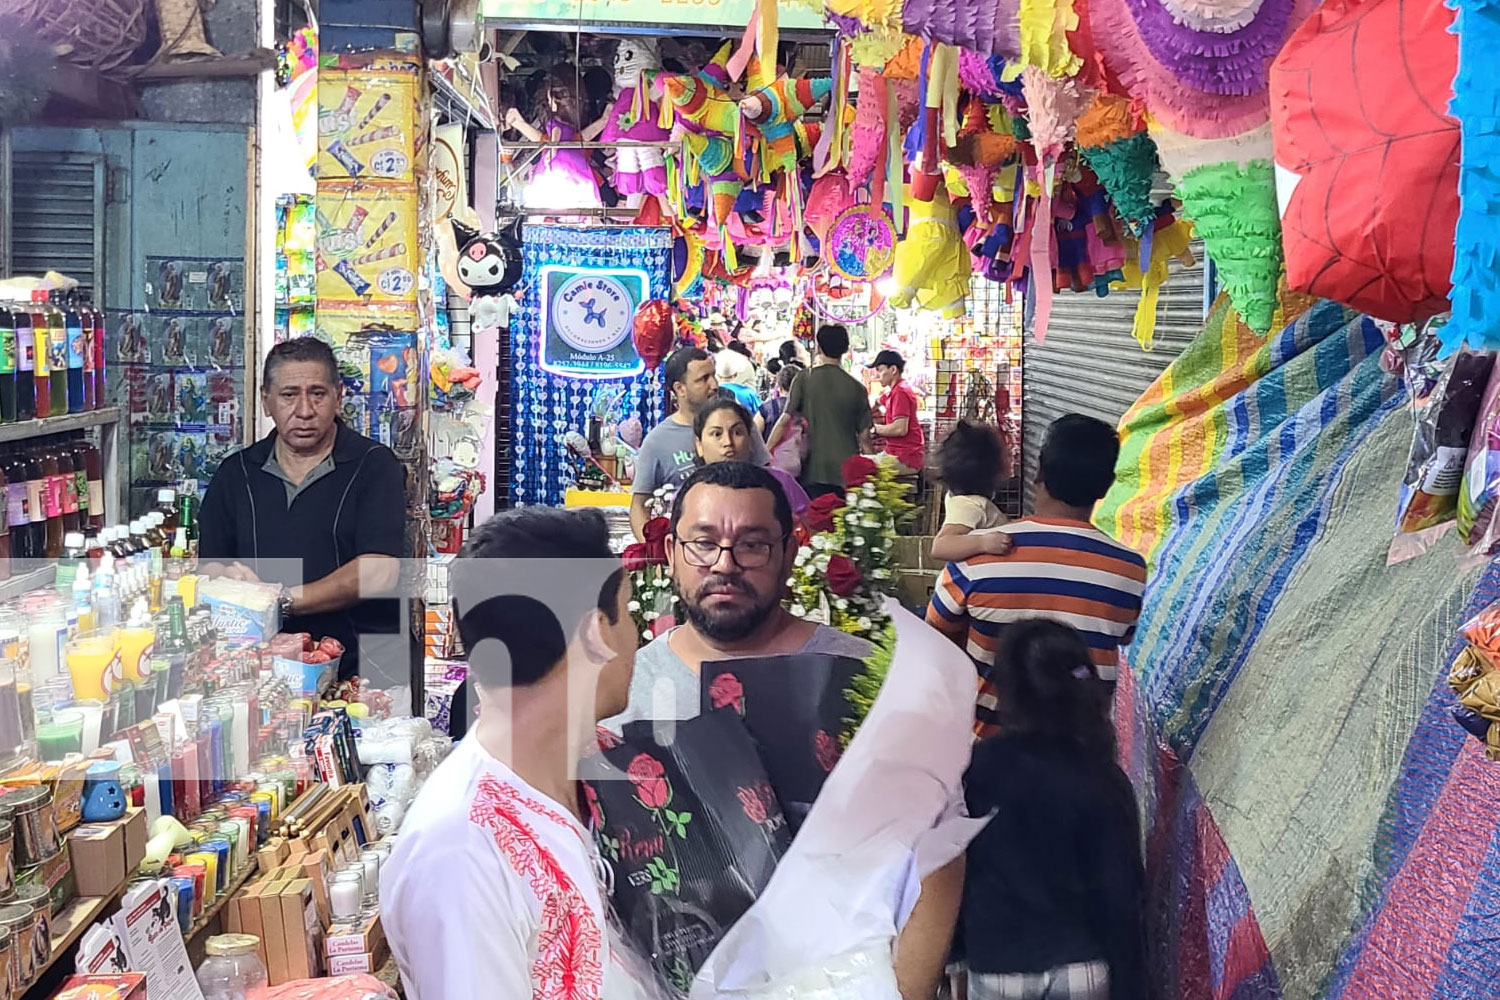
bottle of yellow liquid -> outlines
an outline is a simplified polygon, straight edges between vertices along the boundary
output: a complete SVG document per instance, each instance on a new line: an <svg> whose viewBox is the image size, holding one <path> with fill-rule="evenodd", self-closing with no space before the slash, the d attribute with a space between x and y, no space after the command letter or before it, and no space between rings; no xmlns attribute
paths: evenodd
<svg viewBox="0 0 1500 1000"><path fill-rule="evenodd" d="M94 627L94 617L91 598L91 583L87 563L79 566L71 588L73 600L77 616L80 633L92 631Z"/></svg>

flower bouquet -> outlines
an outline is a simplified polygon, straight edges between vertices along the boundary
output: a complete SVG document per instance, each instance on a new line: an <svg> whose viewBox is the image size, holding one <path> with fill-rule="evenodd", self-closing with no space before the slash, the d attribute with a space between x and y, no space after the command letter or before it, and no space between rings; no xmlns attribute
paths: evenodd
<svg viewBox="0 0 1500 1000"><path fill-rule="evenodd" d="M670 531L669 520L662 515L649 520L642 531L646 542L632 544L623 551L622 558L624 567L631 577L633 594L629 606L642 645L674 626L678 616L678 599L667 568L665 541Z"/></svg>

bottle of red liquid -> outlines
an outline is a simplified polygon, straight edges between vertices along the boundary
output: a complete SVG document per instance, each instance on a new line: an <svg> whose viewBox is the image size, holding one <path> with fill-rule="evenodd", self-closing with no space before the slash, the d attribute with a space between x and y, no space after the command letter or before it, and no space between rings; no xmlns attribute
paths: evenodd
<svg viewBox="0 0 1500 1000"><path fill-rule="evenodd" d="M80 481L80 513L85 507L84 499L86 496L86 517L85 526L88 531L101 531L105 525L104 492L102 477L102 462L98 447L80 433L77 440L73 445L76 478Z"/></svg>
<svg viewBox="0 0 1500 1000"><path fill-rule="evenodd" d="M101 308L90 305L90 312L93 328L93 371L95 408L104 408L108 402L106 379L106 330L105 313Z"/></svg>
<svg viewBox="0 0 1500 1000"><path fill-rule="evenodd" d="M10 578L11 572L11 557L12 553L8 514L8 508L6 504L0 502L0 580L6 580ZM8 484L4 474L4 465L0 462L0 495L6 495L8 491Z"/></svg>

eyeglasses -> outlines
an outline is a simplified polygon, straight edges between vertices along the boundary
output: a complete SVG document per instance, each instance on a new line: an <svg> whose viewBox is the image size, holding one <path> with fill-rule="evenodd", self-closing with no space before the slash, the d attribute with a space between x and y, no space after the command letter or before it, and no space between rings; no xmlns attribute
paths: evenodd
<svg viewBox="0 0 1500 1000"><path fill-rule="evenodd" d="M688 541L679 540L686 562L698 568L710 568L716 564L723 552L728 551L737 567L743 570L761 569L769 564L776 543L765 541L738 541L729 545L722 545L706 539L697 539ZM782 536L780 543L784 544L787 536Z"/></svg>

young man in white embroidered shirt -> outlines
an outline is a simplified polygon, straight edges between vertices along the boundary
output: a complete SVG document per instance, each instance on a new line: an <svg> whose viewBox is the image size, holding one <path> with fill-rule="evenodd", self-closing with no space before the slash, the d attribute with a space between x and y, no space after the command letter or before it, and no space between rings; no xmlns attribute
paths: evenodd
<svg viewBox="0 0 1500 1000"><path fill-rule="evenodd" d="M451 584L479 712L467 736L431 776L408 815L381 883L382 918L410 1000L492 997L513 1000L611 1000L636 997L635 977L619 970L624 953L611 951L601 864L585 822L576 762L596 733L596 721L625 709L638 637L629 612L630 582L610 550L607 526L598 512L527 508L505 511L477 529L454 565Z"/></svg>

